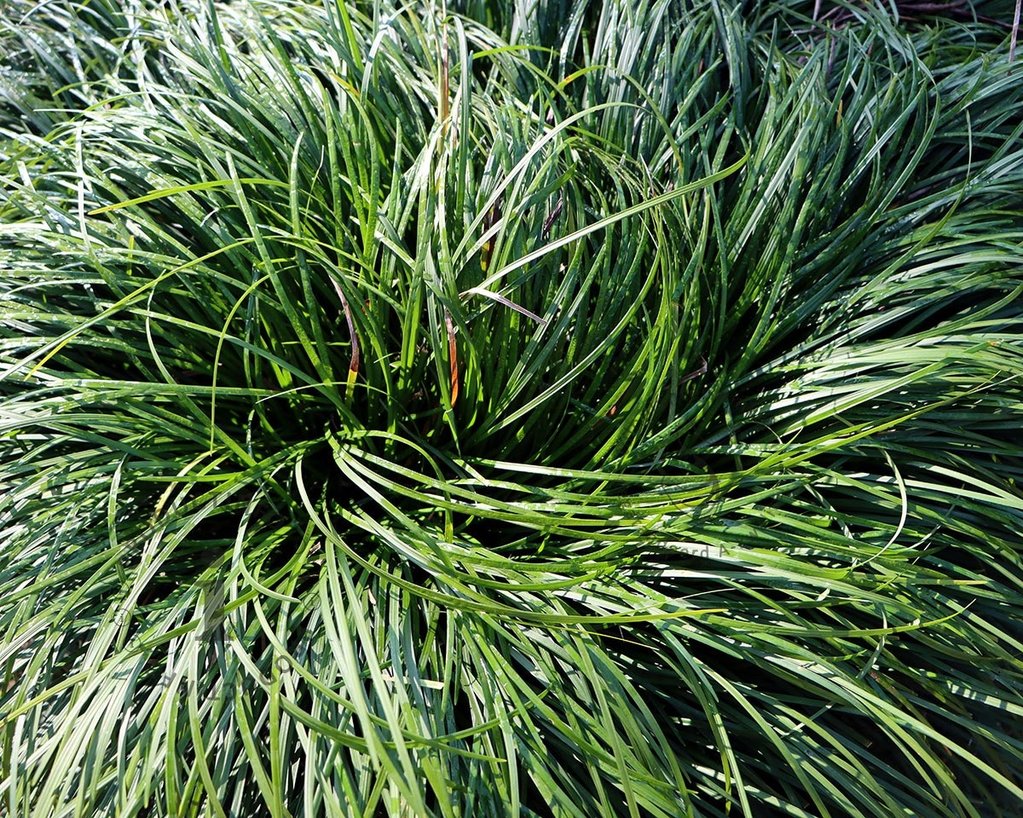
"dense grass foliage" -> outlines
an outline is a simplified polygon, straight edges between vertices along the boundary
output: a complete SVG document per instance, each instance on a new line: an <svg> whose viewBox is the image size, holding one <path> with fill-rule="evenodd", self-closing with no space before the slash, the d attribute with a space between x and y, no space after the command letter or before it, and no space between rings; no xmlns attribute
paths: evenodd
<svg viewBox="0 0 1023 818"><path fill-rule="evenodd" d="M1023 764L1023 447L1023 69L1009 61L1005 27L956 15L834 4L815 15L812 4L591 0L412 3L6 0L0 11L0 806L10 816L982 816L1019 814ZM1008 20L1010 4L986 4L982 17Z"/></svg>

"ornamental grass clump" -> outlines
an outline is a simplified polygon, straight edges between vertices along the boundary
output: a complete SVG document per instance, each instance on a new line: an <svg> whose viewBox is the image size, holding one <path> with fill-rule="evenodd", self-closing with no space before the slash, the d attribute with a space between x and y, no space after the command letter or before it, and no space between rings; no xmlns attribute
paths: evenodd
<svg viewBox="0 0 1023 818"><path fill-rule="evenodd" d="M812 5L546 0L536 3L93 2L8 0L0 19L0 399L0 813L30 816L964 816L1013 815L1023 801L1022 634L1023 425L1023 78L998 25L937 17L918 21L853 3L814 23Z"/></svg>

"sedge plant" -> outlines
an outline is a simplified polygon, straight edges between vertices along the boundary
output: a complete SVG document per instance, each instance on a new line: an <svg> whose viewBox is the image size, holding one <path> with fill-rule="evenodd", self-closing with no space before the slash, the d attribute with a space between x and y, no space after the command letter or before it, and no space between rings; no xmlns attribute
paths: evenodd
<svg viewBox="0 0 1023 818"><path fill-rule="evenodd" d="M13 816L659 816L1013 816L1023 801L1023 564L1023 398L1023 141L1021 68L1007 60L1004 29L977 19L901 19L896 9L837 3L843 14L816 20L812 4L596 0L417 2L7 0L0 15L0 374L0 813Z"/></svg>

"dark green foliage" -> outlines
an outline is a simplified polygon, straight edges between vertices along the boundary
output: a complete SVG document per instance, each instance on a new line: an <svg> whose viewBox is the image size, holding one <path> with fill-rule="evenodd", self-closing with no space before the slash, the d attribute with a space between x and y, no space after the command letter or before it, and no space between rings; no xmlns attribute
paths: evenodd
<svg viewBox="0 0 1023 818"><path fill-rule="evenodd" d="M834 5L816 16L812 5L598 1L420 4L9 1L0 22L0 302L0 813L39 816L962 816L1016 815L1023 798L1022 490L1023 74L1007 61L1005 28L952 15ZM1006 3L977 11L1003 20Z"/></svg>

